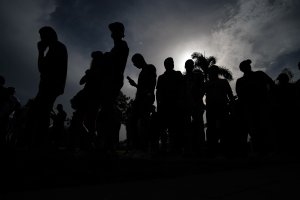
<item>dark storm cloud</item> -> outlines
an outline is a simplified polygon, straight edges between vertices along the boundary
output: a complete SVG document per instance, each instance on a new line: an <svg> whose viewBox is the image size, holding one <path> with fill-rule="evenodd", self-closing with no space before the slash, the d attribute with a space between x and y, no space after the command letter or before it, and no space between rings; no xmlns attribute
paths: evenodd
<svg viewBox="0 0 300 200"><path fill-rule="evenodd" d="M126 1L66 0L48 1L44 0L18 1L5 0L0 3L1 14L0 23L3 28L1 41L1 69L0 73L5 75L9 85L15 86L21 99L26 99L35 95L39 79L37 69L37 54L36 43L39 39L37 30L44 25L50 25L54 27L58 34L59 39L66 44L69 54L69 65L66 92L57 101L69 106L69 100L80 88L78 82L90 62L90 53L96 50L109 51L113 45L107 25L114 21L122 21L126 27L125 38L130 48L130 53L125 73L136 79L139 71L132 66L130 57L138 51L145 56L146 61L155 65L159 76L163 71L163 60L169 56L174 57L176 68L182 71L184 62L192 52L196 51L204 53L208 56L213 55L217 57L219 64L230 67L236 78L241 75L238 69L238 65L243 59L251 58L255 68L261 67L274 77L285 67L293 68L297 59L300 60L299 49L300 44L299 35L300 26L298 14L299 4L296 0L269 1L265 0L232 0L228 1L210 0L174 0L144 1L130 0ZM133 97L135 91L126 81L122 91Z"/></svg>
<svg viewBox="0 0 300 200"><path fill-rule="evenodd" d="M46 20L49 13L53 12L54 6L51 2L41 0L31 1L13 0L15 1L5 0L0 1L0 23L1 27L0 52L1 57L0 62L0 74L5 76L7 85L16 87L17 94L23 104L36 93L39 76L37 72L37 56L36 43L38 40L38 29Z"/></svg>
<svg viewBox="0 0 300 200"><path fill-rule="evenodd" d="M300 6L299 1L291 0L276 1L240 0L236 6L232 8L235 14L214 30L213 39L214 43L213 44L215 50L218 46L220 49L216 52L221 61L233 67L236 77L241 76L237 69L239 62L248 58L252 59L254 68L263 70L270 74L274 79L282 69L289 68L297 74L300 72L296 71L297 59L300 60L300 56L299 52L300 42L299 34L300 26L298 14Z"/></svg>
<svg viewBox="0 0 300 200"><path fill-rule="evenodd" d="M171 55L175 61L175 68L184 71L184 62L195 51L203 53L208 56L217 56L218 64L229 67L232 71L235 79L241 75L237 67L241 61L248 58L253 60L254 69L263 69L275 78L283 68L290 68L295 74L295 79L299 78L300 72L295 69L300 57L300 40L299 36L300 24L299 18L300 2L296 0L230 0L226 1L214 0L154 0L150 1L136 0L88 0L1 0L0 5L0 24L2 28L0 44L0 74L5 76L7 80L7 86L13 86L17 88L17 95L21 100L23 105L30 98L34 97L37 91L39 76L37 68L37 51L36 44L39 39L38 31L41 26L48 25L53 26L57 32L59 39L68 47L69 59L67 83L64 95L60 96L55 103L64 103L70 117L72 111L69 100L81 89L78 82L89 65L91 52L96 50L109 51L113 45L107 25L115 21L123 22L126 29L125 38L130 48L130 53L125 74L137 79L139 71L131 65L131 56L138 51L143 54L147 62L154 64L157 68L157 75L163 73L163 60ZM134 98L135 89L130 86L126 80L122 91ZM234 90L235 81L230 82Z"/></svg>
<svg viewBox="0 0 300 200"><path fill-rule="evenodd" d="M199 35L208 33L210 29L219 18L224 15L224 6L220 5L219 1L151 1L90 1L79 0L75 1L56 1L56 10L51 15L51 22L63 33L66 40L82 49L92 50L101 48L106 49L110 48L112 45L107 26L111 22L116 21L120 21L124 23L126 28L126 39L133 48L138 48L142 43L144 48L151 49L152 52L158 52L152 44L160 44L160 49L164 45L162 42L167 43L180 41L191 35Z"/></svg>
<svg viewBox="0 0 300 200"><path fill-rule="evenodd" d="M134 78L138 76L138 72L131 64L130 56L137 52L141 52L149 63L153 63L158 69L158 74L163 73L163 61L166 57L171 56L176 60L181 51L184 51L190 43L194 43L193 46L197 46L196 42L191 41L203 37L203 35L210 33L210 29L215 26L215 22L226 19L224 15L228 10L228 4L236 1L227 1L226 4L222 4L218 1L197 1L195 0L187 1L91 1L77 0L79 1L57 1L55 11L50 15L52 24L64 35L63 39L73 50L73 58L77 62L71 62L72 67L70 80L75 84L83 73L89 62L89 58L90 52L96 50L109 51L113 44L107 26L110 22L119 21L123 22L126 28L125 38L129 45L130 51L126 73ZM125 82L124 91L133 97L135 91ZM183 61L182 61L177 68L182 70L183 66ZM181 49L184 45L185 49Z"/></svg>

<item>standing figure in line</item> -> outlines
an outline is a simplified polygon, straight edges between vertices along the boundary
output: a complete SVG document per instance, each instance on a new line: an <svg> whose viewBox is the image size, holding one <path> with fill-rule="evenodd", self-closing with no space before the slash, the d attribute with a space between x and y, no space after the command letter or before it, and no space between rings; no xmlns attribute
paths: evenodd
<svg viewBox="0 0 300 200"><path fill-rule="evenodd" d="M185 148L186 152L197 154L201 153L201 148L203 148L204 143L205 139L204 126L203 116L204 112L204 105L203 101L204 91L204 77L203 73L199 70L195 70L194 66L194 62L191 58L185 62L185 66L186 72L183 76L184 88L184 101L185 123L187 131Z"/></svg>
<svg viewBox="0 0 300 200"><path fill-rule="evenodd" d="M184 119L183 112L183 77L181 71L174 71L174 63L173 58L169 57L165 59L164 64L166 70L163 74L158 77L156 90L157 107L157 111L162 124L164 130L168 130L170 149L171 152L176 154L178 153L182 153L183 149L183 130L184 128L183 123Z"/></svg>
<svg viewBox="0 0 300 200"><path fill-rule="evenodd" d="M150 126L150 116L153 109L153 104L155 100L154 92L156 84L156 70L155 66L151 64L147 64L142 55L137 53L132 56L132 61L135 67L141 70L138 79L137 83L129 77L127 77L129 82L132 86L137 88L136 95L134 100L133 105L130 122L128 125L132 128L129 134L129 139L131 131L131 135L132 144L134 149L146 152L148 150L149 144L150 132L149 134Z"/></svg>
<svg viewBox="0 0 300 200"><path fill-rule="evenodd" d="M50 120L50 115L53 105L55 101L58 96L63 94L66 82L67 72L68 55L67 50L64 44L59 41L57 35L55 31L52 27L46 26L39 30L41 41L38 42L38 67L40 74L40 78L39 89L37 94L34 100L34 107L31 113L31 119L28 125L28 131L33 135L33 141L34 145L42 145L46 137L48 131Z"/></svg>
<svg viewBox="0 0 300 200"><path fill-rule="evenodd" d="M208 70L208 77L209 79L205 86L206 104L206 108L207 114L206 112L207 122L207 136L208 152L210 156L214 156L218 153L218 149L223 143L228 134L229 129L228 124L229 126L229 104L234 98L232 90L227 80L225 79L220 79L219 74L220 70L218 66L212 65Z"/></svg>
<svg viewBox="0 0 300 200"><path fill-rule="evenodd" d="M295 113L296 115L295 109L296 101L294 89L294 85L290 82L290 78L287 73L281 72L278 76L275 82L275 86L273 94L273 99L274 105L272 108L272 117L274 121L275 132L276 150L280 153L293 153L293 150L295 150L298 143L296 135L298 135L298 133L294 131L294 122L293 124Z"/></svg>
<svg viewBox="0 0 300 200"><path fill-rule="evenodd" d="M126 36L124 35L125 29L123 24L119 22L115 22L108 25L111 32L111 36L114 42L114 46L110 52L105 53L105 57L107 66L103 71L105 75L103 78L103 83L105 87L103 87L101 101L101 109L97 123L97 131L100 137L103 141L105 151L112 151L115 145L114 139L116 134L119 134L119 130L115 128L115 124L121 124L116 121L120 121L120 110L117 108L116 103L117 97L119 96L121 88L123 87L124 77L124 71L126 66L127 60L129 53L129 49L127 43L122 39Z"/></svg>
<svg viewBox="0 0 300 200"><path fill-rule="evenodd" d="M104 54L100 51L95 51L91 53L92 60L89 69L86 70L85 75L81 79L79 83L85 87L77 93L71 100L72 108L76 110L73 115L74 119L71 124L70 130L74 131L72 135L74 139L77 137L77 141L80 137L81 144L82 149L90 149L94 148L94 140L96 137L96 121L97 117L101 104L101 99L103 95L102 88L104 87L103 78L106 75L102 72L105 66L105 61ZM76 143L79 144L79 142Z"/></svg>
<svg viewBox="0 0 300 200"><path fill-rule="evenodd" d="M252 71L251 63L252 61L248 59L241 62L239 66L240 70L244 73L243 77L237 79L236 86L236 91L240 104L242 111L243 124L244 130L250 135L253 146L253 151L259 155L263 155L270 151L270 146L267 141L270 141L269 129L270 117L270 101L271 93L274 87L274 81L265 73L261 71Z"/></svg>

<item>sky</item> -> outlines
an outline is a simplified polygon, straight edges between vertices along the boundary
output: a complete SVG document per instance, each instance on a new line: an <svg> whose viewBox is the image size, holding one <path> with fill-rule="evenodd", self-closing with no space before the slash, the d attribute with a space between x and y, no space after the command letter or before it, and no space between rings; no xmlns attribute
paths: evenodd
<svg viewBox="0 0 300 200"><path fill-rule="evenodd" d="M300 72L297 68L297 64L300 60L300 19L299 15L300 1L294 0L183 0L83 0L0 0L0 24L2 28L0 44L0 74L6 78L6 86L12 86L16 88L16 95L24 105L29 98L34 98L37 92L39 80L39 75L37 67L37 43L39 39L38 29L44 26L51 26L56 30L59 40L67 46L69 58L67 82L64 94L57 99L56 103L62 103L70 115L72 111L69 101L81 88L79 81L90 64L91 59L90 55L92 51L100 50L104 52L110 51L113 46L108 24L117 21L122 22L125 27L125 38L130 50L124 77L129 76L136 80L140 71L132 65L131 56L136 53L144 55L146 62L156 65L158 76L164 72L163 62L166 57L174 57L175 69L184 72L184 62L191 57L192 52L199 52L209 56L216 56L218 65L226 67L232 71L234 79L230 84L235 93L235 80L241 76L238 67L240 62L246 59L252 59L253 70L262 70L275 79L284 68L290 69L294 74L294 80L300 79ZM131 87L125 78L122 90L127 96L134 98L135 88Z"/></svg>

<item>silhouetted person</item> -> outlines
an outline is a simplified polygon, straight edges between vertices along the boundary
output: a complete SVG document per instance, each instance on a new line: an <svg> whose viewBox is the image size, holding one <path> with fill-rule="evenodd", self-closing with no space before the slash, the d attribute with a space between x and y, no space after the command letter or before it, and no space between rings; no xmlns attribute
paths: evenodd
<svg viewBox="0 0 300 200"><path fill-rule="evenodd" d="M2 83L1 91L3 93L1 94L0 115L0 132L1 136L0 137L0 145L3 144L7 145L7 144L12 142L12 138L15 142L15 138L13 123L13 113L19 109L21 105L19 100L18 99L15 95L15 88L13 87L9 87L5 88ZM7 139L11 139L10 141Z"/></svg>
<svg viewBox="0 0 300 200"><path fill-rule="evenodd" d="M185 62L185 66L186 72L183 77L184 91L184 109L185 117L186 135L187 133L186 140L187 138L186 145L186 151L192 153L200 153L200 148L203 148L204 143L205 139L204 126L203 116L204 112L204 105L203 101L204 91L204 78L203 73L199 70L194 70L194 62L191 58Z"/></svg>
<svg viewBox="0 0 300 200"><path fill-rule="evenodd" d="M69 130L72 143L74 143L73 148L79 148L79 140L82 141L80 146L85 149L91 149L94 142L93 140L96 136L96 120L99 110L101 103L101 98L103 95L103 89L104 85L103 78L105 75L103 71L105 67L105 58L104 54L100 51L95 51L90 54L92 58L89 69L85 70L85 75L80 79L79 84L85 86L70 100L72 108L76 110L73 114Z"/></svg>
<svg viewBox="0 0 300 200"><path fill-rule="evenodd" d="M71 101L73 107L76 111L77 119L81 118L81 122L77 125L86 127L88 131L88 136L90 139L95 138L96 134L96 120L98 112L100 107L103 94L103 87L106 85L103 81L105 75L103 71L105 67L105 57L101 51L96 51L91 54L92 59L89 70L86 70L85 75L81 79L79 83L85 87L75 95Z"/></svg>
<svg viewBox="0 0 300 200"><path fill-rule="evenodd" d="M129 50L126 41L123 41L125 29L123 24L119 22L115 22L108 25L111 32L111 36L114 42L114 46L110 52L105 53L105 59L107 59L107 65L105 69L105 76L103 76L103 81L105 85L103 88L103 96L101 102L101 114L105 120L105 123L99 121L100 126L97 129L98 134L102 134L104 141L105 146L104 148L108 150L113 150L113 137L115 130L113 128L116 119L118 118L116 112L116 101L122 87L123 87L124 71L126 66Z"/></svg>
<svg viewBox="0 0 300 200"><path fill-rule="evenodd" d="M1 177L0 181L2 184L2 190L1 190L0 195L2 195L2 191L3 190L4 191L9 188L13 186L12 181L13 177L15 173L14 168L15 170L15 159L13 151L9 147L8 142L8 138L10 137L7 137L9 121L9 116L14 110L15 112L15 103L16 103L14 95L15 90L11 87L5 87L5 79L4 77L0 75L0 154L1 164L0 177Z"/></svg>
<svg viewBox="0 0 300 200"><path fill-rule="evenodd" d="M34 104L34 100L33 99L29 99L25 105L20 107L20 109L16 112L15 116L16 120L16 128L17 142L17 146L22 147L29 147L27 146L31 144L32 139L26 130L26 126L28 125L28 121L30 120L30 114L32 110Z"/></svg>
<svg viewBox="0 0 300 200"><path fill-rule="evenodd" d="M65 45L60 42L54 29L50 27L46 26L39 30L41 41L38 42L38 49L39 53L38 58L38 67L40 74L40 78L39 89L34 101L35 101L34 110L32 114L33 122L29 125L34 134L33 136L35 145L40 145L45 138L44 137L47 133L49 127L50 119L50 113L53 107L54 102L58 96L63 94L65 86L67 73L68 54ZM35 130L32 130L33 126L37 126Z"/></svg>
<svg viewBox="0 0 300 200"><path fill-rule="evenodd" d="M7 87L8 95L9 95L5 106L6 107L5 111L6 112L7 128L7 142L8 142L10 146L15 146L17 138L15 132L16 125L16 121L15 116L21 107L21 104L19 100L15 95L16 91L14 87Z"/></svg>
<svg viewBox="0 0 300 200"><path fill-rule="evenodd" d="M132 129L131 131L134 148L138 150L147 151L149 143L149 134L152 134L149 132L150 126L150 115L153 109L153 105L155 98L154 92L156 84L156 70L155 66L151 64L147 64L144 58L141 54L134 54L132 57L132 61L135 67L141 70L138 79L137 83L129 77L127 77L129 82L132 86L137 88L136 93L135 99L134 99L130 122L130 125Z"/></svg>
<svg viewBox="0 0 300 200"><path fill-rule="evenodd" d="M57 104L56 110L57 108L57 113L56 113L53 111L52 110L51 117L53 121L52 128L52 132L50 136L50 137L54 143L55 146L58 147L58 145L61 145L65 136L65 123L67 115L63 108L63 105L61 104Z"/></svg>
<svg viewBox="0 0 300 200"><path fill-rule="evenodd" d="M20 106L20 102L16 96L15 95L15 88L13 87L5 87L5 78L2 76L0 76L0 146L7 143L7 137L8 133L11 134L13 133L13 127L10 126L11 122L10 117Z"/></svg>
<svg viewBox="0 0 300 200"><path fill-rule="evenodd" d="M242 119L244 123L245 131L250 135L253 146L255 152L260 154L264 154L270 151L270 145L267 143L269 135L269 121L270 117L269 114L270 99L271 91L274 86L274 82L268 75L261 71L252 71L251 66L251 60L244 60L239 64L240 70L244 73L243 77L239 78L236 83L236 92L240 102L243 113Z"/></svg>
<svg viewBox="0 0 300 200"><path fill-rule="evenodd" d="M293 130L294 128L294 116L296 115L295 108L296 102L295 96L294 85L290 81L289 76L285 73L280 73L276 80L277 84L275 86L274 93L273 98L274 96L274 106L272 110L272 115L275 120L274 123L276 135L276 140L277 148L280 153L287 152L291 153L294 148L295 151L295 147L297 143L298 145L297 137L294 135L299 133Z"/></svg>
<svg viewBox="0 0 300 200"><path fill-rule="evenodd" d="M180 71L174 71L174 63L173 58L169 57L165 59L164 64L166 70L163 74L158 77L156 90L157 108L158 114L162 124L164 130L168 130L168 134L170 142L170 150L175 153L180 153L183 149L183 119L184 121L182 104L183 100L182 98L183 92L183 77Z"/></svg>
<svg viewBox="0 0 300 200"><path fill-rule="evenodd" d="M217 152L219 144L217 143L224 144L224 139L228 136L229 126L228 128L229 118L229 103L234 99L232 91L230 86L227 80L219 78L220 70L218 66L214 65L208 68L208 75L209 79L205 86L206 102L206 107L207 129L206 133L207 139L208 149L211 156L215 156Z"/></svg>

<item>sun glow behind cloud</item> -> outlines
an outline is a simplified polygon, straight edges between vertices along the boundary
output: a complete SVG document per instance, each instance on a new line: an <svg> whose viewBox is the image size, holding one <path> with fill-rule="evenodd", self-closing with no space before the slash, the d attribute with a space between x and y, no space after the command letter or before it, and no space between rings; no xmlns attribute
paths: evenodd
<svg viewBox="0 0 300 200"><path fill-rule="evenodd" d="M60 40L67 45L69 53L69 70L66 92L62 97L65 105L69 106L69 100L80 88L78 84L79 79L84 73L90 62L90 52L96 50L109 51L112 46L112 42L107 25L111 22L117 20L124 22L126 29L126 40L130 48L130 55L128 59L125 76L129 75L137 80L139 71L134 68L131 63L131 56L138 52L143 54L147 62L155 65L157 69L157 75L161 75L164 71L163 62L166 57L173 57L175 62L175 69L184 72L184 64L193 52L199 52L209 56L216 56L218 65L225 66L232 70L235 80L242 75L237 67L241 61L248 58L252 59L254 69L264 69L274 77L285 67L295 67L295 80L300 76L296 66L299 61L300 43L299 34L300 26L298 14L299 6L299 1L295 0L268 1L264 0L228 0L221 3L217 0L157 1L133 1L129 2L112 0L108 1L85 0L69 1L42 1L33 0L29 2L18 0L11 1L4 0L0 3L2 10L3 36L2 45L1 73L7 78L7 82L17 88L17 92L22 91L23 104L28 97L35 96L38 82L38 73L36 65L37 56L36 45L38 38L38 28L42 25L51 25L57 30ZM134 97L135 90L128 86L125 78L123 90L127 95ZM25 75L21 79L15 76L15 71ZM234 88L234 80L231 84ZM293 57L289 56L293 52Z"/></svg>
<svg viewBox="0 0 300 200"><path fill-rule="evenodd" d="M176 44L177 45L171 46L165 51L170 55L168 56L173 57L175 66L175 70L178 70L184 73L185 71L185 64L186 60L191 59L192 59L191 55L195 52L198 52L205 53L207 46L203 44L206 42L200 40L199 37L195 36L194 37L185 42L183 42L181 41Z"/></svg>

